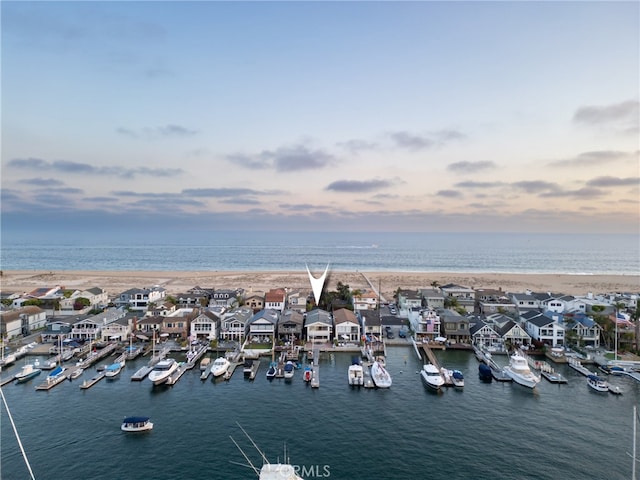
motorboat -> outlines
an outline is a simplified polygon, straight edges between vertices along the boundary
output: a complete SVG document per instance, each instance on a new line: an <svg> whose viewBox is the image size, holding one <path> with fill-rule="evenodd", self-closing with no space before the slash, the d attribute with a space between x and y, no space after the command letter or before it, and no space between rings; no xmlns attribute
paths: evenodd
<svg viewBox="0 0 640 480"><path fill-rule="evenodd" d="M138 417L134 416L132 417L126 417L124 418L121 426L121 430L125 432L139 432L148 431L153 428L153 423L151 422L149 417Z"/></svg>
<svg viewBox="0 0 640 480"><path fill-rule="evenodd" d="M43 371L39 368L38 368L33 364L28 364L23 366L20 372L14 376L17 383L22 383L26 382L39 375Z"/></svg>
<svg viewBox="0 0 640 480"><path fill-rule="evenodd" d="M444 384L447 385L453 385L452 379L451 377L453 372L443 367L441 367L440 372L444 380Z"/></svg>
<svg viewBox="0 0 640 480"><path fill-rule="evenodd" d="M56 382L61 378L65 376L64 372L66 371L66 368L62 366L58 366L51 371L47 377L47 382L51 383L52 382Z"/></svg>
<svg viewBox="0 0 640 480"><path fill-rule="evenodd" d="M210 357L206 357L202 359L200 363L200 369L201 371L205 371L211 362L211 358Z"/></svg>
<svg viewBox="0 0 640 480"><path fill-rule="evenodd" d="M389 388L392 384L392 379L390 375L383 365L380 361L376 360L371 366L371 377L374 384L377 388Z"/></svg>
<svg viewBox="0 0 640 480"><path fill-rule="evenodd" d="M0 366L7 366L12 364L17 360L17 356L15 354L11 353L6 356L0 360Z"/></svg>
<svg viewBox="0 0 640 480"><path fill-rule="evenodd" d="M271 380L276 377L277 369L277 363L272 361L266 373L266 378L270 380Z"/></svg>
<svg viewBox="0 0 640 480"><path fill-rule="evenodd" d="M295 364L291 361L287 361L284 367L284 377L285 379L289 379L293 378L295 369Z"/></svg>
<svg viewBox="0 0 640 480"><path fill-rule="evenodd" d="M178 364L175 360L171 358L167 358L158 362L148 376L149 380L155 385L159 385L165 383L168 379L178 368Z"/></svg>
<svg viewBox="0 0 640 480"><path fill-rule="evenodd" d="M252 373L254 360L250 359L245 359L243 366L243 373L245 377L249 377Z"/></svg>
<svg viewBox="0 0 640 480"><path fill-rule="evenodd" d="M55 359L52 359L44 361L41 367L42 370L52 370L56 368L57 364L57 360Z"/></svg>
<svg viewBox="0 0 640 480"><path fill-rule="evenodd" d="M76 379L80 377L84 371L84 369L82 368L77 368L70 374L69 379L71 380Z"/></svg>
<svg viewBox="0 0 640 480"><path fill-rule="evenodd" d="M521 385L529 388L533 388L540 382L541 378L538 376L532 373L525 357L517 351L510 356L510 364L504 367L504 371L512 380Z"/></svg>
<svg viewBox="0 0 640 480"><path fill-rule="evenodd" d="M313 375L313 371L311 366L306 366L303 373L303 378L305 382L311 382Z"/></svg>
<svg viewBox="0 0 640 480"><path fill-rule="evenodd" d="M364 385L364 372L363 368L359 359L353 359L351 364L348 369L348 379L349 385L356 386L360 386Z"/></svg>
<svg viewBox="0 0 640 480"><path fill-rule="evenodd" d="M594 374L587 375L587 383L589 387L598 392L609 392L609 387L608 383L605 379Z"/></svg>
<svg viewBox="0 0 640 480"><path fill-rule="evenodd" d="M227 372L230 365L229 360L224 357L218 357L214 362L212 366L212 373L214 377L218 377L223 375Z"/></svg>
<svg viewBox="0 0 640 480"><path fill-rule="evenodd" d="M105 377L108 378L112 378L116 377L120 373L122 369L122 365L119 361L108 366L107 366L104 372L105 372Z"/></svg>
<svg viewBox="0 0 640 480"><path fill-rule="evenodd" d="M464 377L461 371L457 370L453 370L452 374L451 375L451 380L454 386L457 387L464 387Z"/></svg>
<svg viewBox="0 0 640 480"><path fill-rule="evenodd" d="M420 373L424 384L428 387L436 391L441 389L445 382L443 377L441 373L435 365L429 363L424 366Z"/></svg>
<svg viewBox="0 0 640 480"><path fill-rule="evenodd" d="M490 367L484 363L480 363L478 367L480 380L487 382L492 382L493 378L492 372Z"/></svg>
<svg viewBox="0 0 640 480"><path fill-rule="evenodd" d="M607 374L620 375L626 372L624 368L617 365L612 365L607 364L599 366L600 370Z"/></svg>

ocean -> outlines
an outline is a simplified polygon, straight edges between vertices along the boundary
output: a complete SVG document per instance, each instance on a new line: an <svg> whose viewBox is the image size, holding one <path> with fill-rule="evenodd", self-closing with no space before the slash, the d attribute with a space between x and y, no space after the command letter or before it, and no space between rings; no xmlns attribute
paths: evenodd
<svg viewBox="0 0 640 480"><path fill-rule="evenodd" d="M471 351L436 352L441 364L464 372L466 387L434 393L424 387L417 372L422 364L411 347L393 346L387 350L387 365L394 382L389 390L354 388L347 385L348 353L321 354L319 390L308 387L298 370L291 382L265 379L266 358L254 381L244 380L240 367L229 381L200 381L198 368L188 372L173 386L153 387L149 381L133 382L129 378L147 359L129 362L117 380L103 380L88 390L78 388L83 378L93 377L93 369L46 392L34 390L45 374L25 384L2 387L29 461L37 480L80 479L113 479L196 480L257 478L230 437L234 438L255 465L261 465L259 454L237 426L242 426L272 463L283 459L286 454L305 479L320 478L351 480L380 478L387 480L425 478L432 480L470 479L601 480L631 479L633 408L640 397L640 384L631 378L611 377L625 392L621 395L593 392L586 384L585 378L564 365L557 368L570 382L561 386L543 380L533 391L512 383L482 383L478 378L478 363ZM29 478L26 467L3 407L1 419L1 478L11 480ZM127 435L119 430L123 416L149 415L154 423L153 432ZM499 363L506 364L506 357L494 356Z"/></svg>
<svg viewBox="0 0 640 480"><path fill-rule="evenodd" d="M296 271L308 264L313 270L330 264L333 271L408 271L526 273L601 274L638 274L640 270L640 238L636 235L614 234L610 235L558 234L427 233L269 232L190 232L170 231L161 236L136 232L129 234L102 232L88 232L33 236L3 235L0 253L0 268L7 270L111 270L204 271Z"/></svg>

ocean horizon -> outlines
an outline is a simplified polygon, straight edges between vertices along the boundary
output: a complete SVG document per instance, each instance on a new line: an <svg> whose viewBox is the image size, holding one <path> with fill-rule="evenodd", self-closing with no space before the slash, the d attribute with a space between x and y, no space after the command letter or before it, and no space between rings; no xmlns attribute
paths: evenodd
<svg viewBox="0 0 640 480"><path fill-rule="evenodd" d="M306 264L313 269L330 264L333 271L461 272L512 273L534 274L545 273L584 275L602 274L637 275L640 271L640 236L631 234L444 233L390 232L238 232L170 232L160 235L136 231L127 234L103 232L70 233L54 235L3 235L0 257L0 267L5 270L184 271L296 271Z"/></svg>

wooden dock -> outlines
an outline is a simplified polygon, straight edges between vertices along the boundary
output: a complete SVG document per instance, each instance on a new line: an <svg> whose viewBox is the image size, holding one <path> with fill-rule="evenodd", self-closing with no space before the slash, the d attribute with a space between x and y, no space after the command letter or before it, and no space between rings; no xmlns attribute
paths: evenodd
<svg viewBox="0 0 640 480"><path fill-rule="evenodd" d="M210 362L207 366L205 370L201 373L200 378L200 379L204 381L208 379L208 378L211 374L211 371L213 366L213 362Z"/></svg>
<svg viewBox="0 0 640 480"><path fill-rule="evenodd" d="M105 377L105 373L104 372L100 372L90 379L85 381L80 385L80 389L87 389L91 387L97 383Z"/></svg>
<svg viewBox="0 0 640 480"><path fill-rule="evenodd" d="M106 357L111 354L115 351L117 347L117 343L111 343L94 354L89 354L86 359L78 363L78 367L85 369L97 362L101 359Z"/></svg>
<svg viewBox="0 0 640 480"><path fill-rule="evenodd" d="M256 376L259 369L260 364L260 360L254 360L251 366L251 369L248 375L244 375L251 380L254 380Z"/></svg>
<svg viewBox="0 0 640 480"><path fill-rule="evenodd" d="M230 380L233 374L238 366L243 365L243 362L231 362L227 370L227 372L225 372L223 376L224 380Z"/></svg>
<svg viewBox="0 0 640 480"><path fill-rule="evenodd" d="M587 376L593 374L593 372L592 372L582 365L580 361L572 358L568 358L570 359L567 359L567 364L572 368L581 374L585 376Z"/></svg>
<svg viewBox="0 0 640 480"><path fill-rule="evenodd" d="M34 388L37 390L49 390L59 384L68 379L67 374L64 372L54 378L48 377L44 382Z"/></svg>
<svg viewBox="0 0 640 480"><path fill-rule="evenodd" d="M526 359L530 367L535 370L540 372L541 376L550 382L559 384L568 382L566 378L561 374L555 371L553 367L545 361L541 361L535 360L523 353L523 355Z"/></svg>
<svg viewBox="0 0 640 480"><path fill-rule="evenodd" d="M320 384L319 375L319 350L315 349L314 348L313 353L312 377L310 383L312 388L319 388Z"/></svg>
<svg viewBox="0 0 640 480"><path fill-rule="evenodd" d="M2 387L14 381L15 380L15 376L12 375L12 376L5 378L4 377L1 381L0 379L0 387Z"/></svg>
<svg viewBox="0 0 640 480"><path fill-rule="evenodd" d="M137 370L131 377L131 381L141 381L145 379L149 373L153 370L153 366L146 365Z"/></svg>

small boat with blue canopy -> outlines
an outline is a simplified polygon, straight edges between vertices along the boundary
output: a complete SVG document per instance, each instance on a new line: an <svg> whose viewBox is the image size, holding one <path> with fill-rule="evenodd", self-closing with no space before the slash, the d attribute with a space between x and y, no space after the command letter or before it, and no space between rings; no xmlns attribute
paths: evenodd
<svg viewBox="0 0 640 480"><path fill-rule="evenodd" d="M124 418L121 426L121 430L125 432L141 432L150 430L153 428L153 424L150 420L150 417L140 416L132 416L130 417L126 417Z"/></svg>

